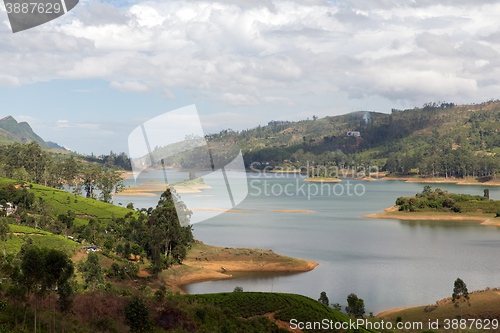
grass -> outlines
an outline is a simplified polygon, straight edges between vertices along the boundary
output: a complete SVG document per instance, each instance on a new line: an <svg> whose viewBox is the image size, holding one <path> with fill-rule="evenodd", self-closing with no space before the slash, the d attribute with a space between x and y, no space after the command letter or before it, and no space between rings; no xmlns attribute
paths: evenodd
<svg viewBox="0 0 500 333"><path fill-rule="evenodd" d="M55 235L49 232L24 226L20 226L9 224L11 235L6 242L6 253L17 253L25 242L23 238L29 236L33 242L33 244L38 246L73 252L77 250L80 246L80 244L59 235ZM20 235L14 235L14 233L18 234Z"/></svg>
<svg viewBox="0 0 500 333"><path fill-rule="evenodd" d="M51 206L52 210L52 215L55 219L60 214L66 214L70 210L74 212L78 215L87 215L103 219L109 219L123 217L128 213L132 212L132 210L110 204L94 199L72 194L62 190L35 184L31 184L33 188L29 191L34 193L36 198L40 198ZM22 182L0 177L0 185L15 184L22 183ZM84 219L75 223L86 224L88 219ZM134 214L137 214L134 210Z"/></svg>
<svg viewBox="0 0 500 333"><path fill-rule="evenodd" d="M202 186L206 185L203 178L201 177L202 178L198 178L191 180L186 180L182 181L172 184L172 186L180 186L191 187Z"/></svg>
<svg viewBox="0 0 500 333"><path fill-rule="evenodd" d="M460 307L455 307L450 297L449 298L436 302L436 304L412 307L403 309L394 310L387 313L382 313L377 316L378 319L387 319L394 321L399 315L404 322L423 322L425 325L429 321L439 320L441 326L438 331L441 332L451 331L444 329L444 320L448 319L450 320L457 319L457 316L460 316ZM500 290L488 290L470 293L470 307L466 303L462 303L462 319L488 319L498 318L498 312L500 301ZM465 329L461 332L472 332L476 330ZM496 331L491 329L486 331Z"/></svg>
<svg viewBox="0 0 500 333"><path fill-rule="evenodd" d="M296 319L299 322L320 322L325 319L335 322L349 322L349 317L328 307L317 301L302 295L279 293L249 292L233 292L231 293L223 293L191 295L173 296L171 297L186 300L191 304L212 305L230 312L239 317L248 319L270 313L274 313L274 318L288 322L292 319ZM325 330L304 330L304 332L319 332ZM360 328L359 332L369 332ZM350 332L348 329L342 332Z"/></svg>

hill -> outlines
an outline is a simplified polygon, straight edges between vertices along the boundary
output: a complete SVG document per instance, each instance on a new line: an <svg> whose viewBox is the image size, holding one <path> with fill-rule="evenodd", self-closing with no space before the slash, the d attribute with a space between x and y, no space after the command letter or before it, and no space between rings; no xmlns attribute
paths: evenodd
<svg viewBox="0 0 500 333"><path fill-rule="evenodd" d="M5 140L0 140L0 143L3 144L16 142L24 144L34 141L38 143L43 148L49 147L47 143L39 136L35 133L27 122L22 122L18 123L12 116L7 116L7 117L0 119L0 136Z"/></svg>
<svg viewBox="0 0 500 333"><path fill-rule="evenodd" d="M51 148L61 150L67 151L69 150L62 146L61 146L56 143L51 141L48 141L46 142L49 148Z"/></svg>

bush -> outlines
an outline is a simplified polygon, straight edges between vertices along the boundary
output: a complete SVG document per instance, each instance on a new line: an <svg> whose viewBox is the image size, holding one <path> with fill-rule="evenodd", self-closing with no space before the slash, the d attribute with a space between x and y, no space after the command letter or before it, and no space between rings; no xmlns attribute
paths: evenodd
<svg viewBox="0 0 500 333"><path fill-rule="evenodd" d="M500 209L498 209L496 213L496 217L499 217L500 215Z"/></svg>
<svg viewBox="0 0 500 333"><path fill-rule="evenodd" d="M127 322L130 327L130 332L148 332L152 331L153 326L151 321L149 317L150 317L149 309L146 306L141 298L137 296L135 296L128 302L124 309L125 317Z"/></svg>
<svg viewBox="0 0 500 333"><path fill-rule="evenodd" d="M446 198L443 203L443 207L449 208L453 207L455 203L453 199L449 198Z"/></svg>
<svg viewBox="0 0 500 333"><path fill-rule="evenodd" d="M396 205L400 206L406 203L406 199L403 197L399 197L398 199L397 197L396 204Z"/></svg>
<svg viewBox="0 0 500 333"><path fill-rule="evenodd" d="M409 210L410 205L407 203L405 203L399 207L399 211L405 211Z"/></svg>

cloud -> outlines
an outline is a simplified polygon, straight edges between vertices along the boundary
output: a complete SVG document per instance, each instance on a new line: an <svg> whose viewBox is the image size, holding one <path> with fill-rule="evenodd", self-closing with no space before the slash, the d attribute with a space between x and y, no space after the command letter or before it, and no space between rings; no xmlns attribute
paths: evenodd
<svg viewBox="0 0 500 333"><path fill-rule="evenodd" d="M19 79L16 77L8 75L1 75L0 73L0 87L18 87L21 85Z"/></svg>
<svg viewBox="0 0 500 333"><path fill-rule="evenodd" d="M332 104L333 94L343 94L347 102L361 98L382 98L388 102L402 99L417 106L423 99L428 100L442 93L455 101L465 95L468 99L478 101L490 97L491 91L481 89L491 85L500 73L500 32L496 15L500 10L500 3L495 1L365 0L330 2L319 0L221 0L214 2L196 0L103 2L88 0L78 6L72 14L23 34L0 34L0 62L7 65L0 68L0 86L14 87L35 82L55 80L103 79L110 82L110 87L124 93L148 93L169 100L177 99L172 91L189 90L197 95L222 96L211 101L231 107L254 107L271 104L309 108L310 103L296 103L313 94L322 108Z"/></svg>
<svg viewBox="0 0 500 333"><path fill-rule="evenodd" d="M120 83L116 81L112 81L109 86L113 89L119 90L120 92L129 93L127 92L136 93L146 93L150 91L149 87L136 81L126 81L122 83Z"/></svg>
<svg viewBox="0 0 500 333"><path fill-rule="evenodd" d="M233 106L248 106L255 105L259 104L259 103L258 99L253 96L249 95L241 94L235 94L227 93L223 95L221 100L226 103Z"/></svg>
<svg viewBox="0 0 500 333"><path fill-rule="evenodd" d="M176 97L174 93L168 89L165 88L159 95L162 98L168 100L176 100Z"/></svg>

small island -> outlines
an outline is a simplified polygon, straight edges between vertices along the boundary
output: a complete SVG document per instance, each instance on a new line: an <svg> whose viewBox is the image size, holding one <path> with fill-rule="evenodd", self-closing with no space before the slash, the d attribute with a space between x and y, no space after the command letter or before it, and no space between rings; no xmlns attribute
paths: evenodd
<svg viewBox="0 0 500 333"><path fill-rule="evenodd" d="M400 197L396 199L395 206L385 209L383 213L371 214L362 217L371 218L384 218L408 220L458 220L474 222L478 222L488 225L500 225L500 219L496 220L494 218L500 216L500 200L489 200L489 190L485 188L483 196L477 195L459 194L449 193L438 188L434 190L427 184L422 192L410 197Z"/></svg>

